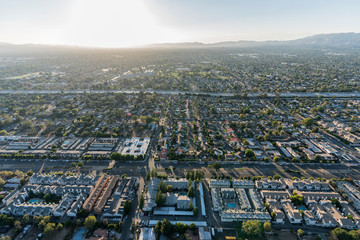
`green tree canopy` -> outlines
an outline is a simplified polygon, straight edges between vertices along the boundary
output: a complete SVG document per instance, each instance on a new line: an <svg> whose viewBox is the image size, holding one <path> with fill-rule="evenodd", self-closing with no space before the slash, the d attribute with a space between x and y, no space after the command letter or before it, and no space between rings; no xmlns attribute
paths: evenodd
<svg viewBox="0 0 360 240"><path fill-rule="evenodd" d="M171 234L172 230L172 226L170 222L166 219L165 218L162 222L161 227L161 231L164 235L169 236Z"/></svg>
<svg viewBox="0 0 360 240"><path fill-rule="evenodd" d="M84 225L87 229L92 230L97 222L97 220L95 216L89 216L85 219L84 224Z"/></svg>
<svg viewBox="0 0 360 240"><path fill-rule="evenodd" d="M304 120L303 118L302 124L307 127L311 127L314 123L314 120L311 118L305 118Z"/></svg>
<svg viewBox="0 0 360 240"><path fill-rule="evenodd" d="M194 197L195 195L195 191L192 185L191 185L188 190L187 196L190 197Z"/></svg>
<svg viewBox="0 0 360 240"><path fill-rule="evenodd" d="M247 221L242 223L242 230L247 236L252 237L250 236L255 237L259 236L262 232L262 225L260 221L256 220L249 220Z"/></svg>
<svg viewBox="0 0 360 240"><path fill-rule="evenodd" d="M255 156L255 154L252 149L246 149L245 151L245 155L247 158L251 158Z"/></svg>
<svg viewBox="0 0 360 240"><path fill-rule="evenodd" d="M264 225L264 229L266 232L270 232L271 230L271 223L269 222L265 222Z"/></svg>
<svg viewBox="0 0 360 240"><path fill-rule="evenodd" d="M127 200L124 204L124 215L126 215L130 212L132 204L132 201Z"/></svg>

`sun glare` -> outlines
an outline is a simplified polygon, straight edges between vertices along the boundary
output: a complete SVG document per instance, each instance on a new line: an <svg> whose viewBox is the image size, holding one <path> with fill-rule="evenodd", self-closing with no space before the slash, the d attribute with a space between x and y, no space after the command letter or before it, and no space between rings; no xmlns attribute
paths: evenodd
<svg viewBox="0 0 360 240"><path fill-rule="evenodd" d="M69 14L69 20L64 28L68 31L63 35L66 37L65 41L70 41L74 44L93 46L100 44L104 46L118 46L122 47L146 44L162 41L170 42L178 40L181 36L176 32L163 26L158 20L147 8L143 1L139 0L124 1L110 0L100 1L90 0L76 0L71 7Z"/></svg>

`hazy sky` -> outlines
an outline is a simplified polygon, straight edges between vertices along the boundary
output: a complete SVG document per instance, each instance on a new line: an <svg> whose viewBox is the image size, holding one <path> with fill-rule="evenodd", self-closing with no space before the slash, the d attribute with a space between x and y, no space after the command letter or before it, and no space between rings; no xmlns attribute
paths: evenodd
<svg viewBox="0 0 360 240"><path fill-rule="evenodd" d="M352 32L360 32L360 0L354 0L0 0L0 42L56 44L64 44L107 47L123 47L153 43L168 42L186 42L190 41L211 42L234 40L289 40L321 33Z"/></svg>

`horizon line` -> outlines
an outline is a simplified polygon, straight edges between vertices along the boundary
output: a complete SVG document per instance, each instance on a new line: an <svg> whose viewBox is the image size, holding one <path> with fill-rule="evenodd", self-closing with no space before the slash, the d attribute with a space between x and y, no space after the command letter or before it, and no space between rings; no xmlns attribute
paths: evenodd
<svg viewBox="0 0 360 240"><path fill-rule="evenodd" d="M360 34L360 32L335 32L331 33L320 33L311 35L307 35L302 37L284 40L241 40L243 39L235 40L231 40L211 42L194 41L170 42L157 42L140 45L124 46L112 46L114 47L108 46L97 46L87 45L65 44L60 44L53 43L55 44L39 43L31 43L27 42L23 43L5 42L0 41L0 46L5 44L10 45L20 46L33 45L48 47L68 47L79 48L102 49L120 49L149 48L153 48L159 45L166 45L187 44L191 44L212 45L221 43L225 43L248 42L255 42L259 43L264 42L282 42L293 41L321 35L345 34Z"/></svg>

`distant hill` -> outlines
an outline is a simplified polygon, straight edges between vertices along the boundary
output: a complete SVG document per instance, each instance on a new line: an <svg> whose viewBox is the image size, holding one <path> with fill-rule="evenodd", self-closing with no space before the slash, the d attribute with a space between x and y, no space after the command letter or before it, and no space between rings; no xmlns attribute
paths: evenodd
<svg viewBox="0 0 360 240"><path fill-rule="evenodd" d="M336 33L332 34L320 34L295 40L291 41L288 41L289 44L302 45L312 45L333 46L343 46L360 47L360 33Z"/></svg>
<svg viewBox="0 0 360 240"><path fill-rule="evenodd" d="M206 44L198 42L170 43L162 43L143 46L139 46L138 48L164 48L168 49L181 48L240 48L274 46L321 47L329 47L352 48L360 48L360 33L334 33L332 34L320 34L299 39L287 41L245 41L241 40L239 41L217 42L219 43ZM96 49L101 51L105 48L90 48L78 46L64 45L52 45L30 44L19 44L1 43L0 41L0 56L19 55L31 55L35 53L43 55L58 53L79 52L86 52L90 49Z"/></svg>
<svg viewBox="0 0 360 240"><path fill-rule="evenodd" d="M335 33L331 34L320 34L307 37L299 39L286 41L242 41L244 40L236 41L221 42L209 44L199 43L172 43L157 44L149 45L150 47L167 48L194 48L229 47L249 47L272 46L312 46L335 47L360 47L360 33Z"/></svg>

